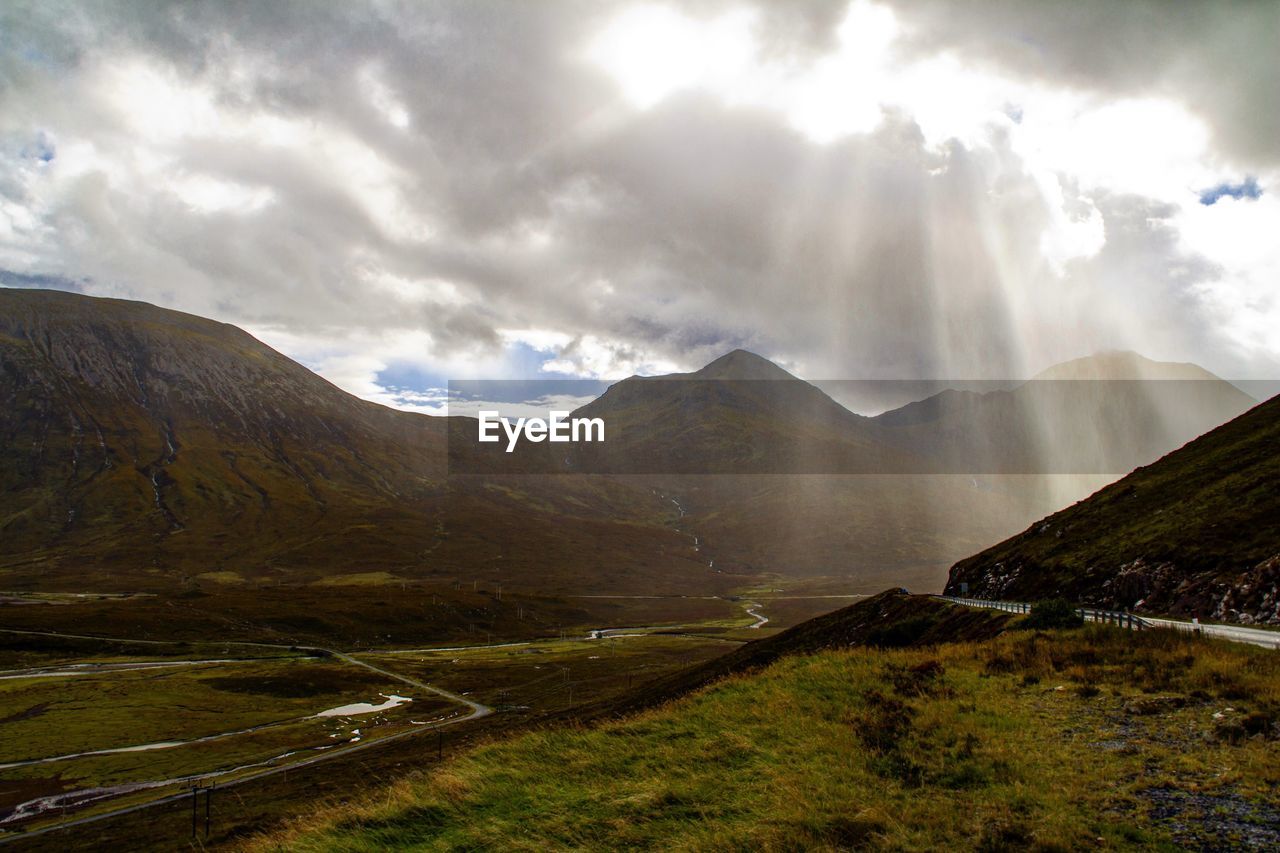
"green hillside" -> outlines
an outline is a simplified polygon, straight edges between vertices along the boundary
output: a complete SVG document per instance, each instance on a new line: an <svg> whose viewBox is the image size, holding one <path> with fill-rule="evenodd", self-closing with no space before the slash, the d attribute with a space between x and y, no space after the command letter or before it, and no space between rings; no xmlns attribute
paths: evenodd
<svg viewBox="0 0 1280 853"><path fill-rule="evenodd" d="M1029 600L1056 595L1105 606L1243 622L1280 624L1280 546L1275 533L1280 510L1280 398L1274 398L1146 467L1141 468L1083 501L1042 520L1024 532L953 566L947 590L957 594L966 582L969 594L983 597Z"/></svg>

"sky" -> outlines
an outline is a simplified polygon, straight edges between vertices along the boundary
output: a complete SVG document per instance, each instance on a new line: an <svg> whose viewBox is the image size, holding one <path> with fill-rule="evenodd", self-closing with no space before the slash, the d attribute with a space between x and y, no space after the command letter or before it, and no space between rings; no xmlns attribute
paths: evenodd
<svg viewBox="0 0 1280 853"><path fill-rule="evenodd" d="M603 379L695 369L733 348L748 348L809 379L1026 377L1057 362L1113 348L1202 365L1227 378L1280 377L1280 114L1276 101L1280 3L1085 1L1071 3L694 0L680 4L584 1L86 3L8 1L0 9L0 286L57 288L141 300L237 324L356 395L410 410L439 412L447 382L460 379Z"/></svg>

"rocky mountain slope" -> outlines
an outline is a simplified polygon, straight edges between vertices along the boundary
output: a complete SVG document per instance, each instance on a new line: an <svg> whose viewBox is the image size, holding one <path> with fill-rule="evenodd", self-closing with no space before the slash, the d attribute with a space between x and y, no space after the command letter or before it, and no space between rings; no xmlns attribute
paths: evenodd
<svg viewBox="0 0 1280 853"><path fill-rule="evenodd" d="M1081 502L1041 520L1022 533L953 566L946 591L957 595L965 583L971 596L1025 600L1060 595L1095 605L1247 623L1280 624L1280 540L1275 519L1280 518L1280 400L1277 396L1153 463L1136 471Z"/></svg>

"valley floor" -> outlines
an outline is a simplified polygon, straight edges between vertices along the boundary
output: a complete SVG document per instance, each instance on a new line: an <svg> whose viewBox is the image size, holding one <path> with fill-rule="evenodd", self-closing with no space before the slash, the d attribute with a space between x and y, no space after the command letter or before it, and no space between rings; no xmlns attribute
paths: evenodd
<svg viewBox="0 0 1280 853"><path fill-rule="evenodd" d="M52 633L6 627L0 634L0 841L47 847L119 845L126 849L164 848L189 836L190 788L219 787L210 841L224 840L305 810L318 790L350 797L408 766L436 758L438 751L482 734L507 731L627 692L651 678L699 664L760 635L768 619L755 599L709 597L705 599L602 597L589 605L620 620L611 625L641 625L646 617L668 618L649 627L567 627L557 636L508 639L478 634L485 641L439 642L422 647L347 652L307 646L247 641L192 642L138 637L111 641L71 631L76 605L28 605L21 612L55 615L69 630ZM784 610L797 618L844 601L791 601ZM113 603L116 627L130 618L130 604ZM333 788L330 777L343 778L359 767L345 783Z"/></svg>

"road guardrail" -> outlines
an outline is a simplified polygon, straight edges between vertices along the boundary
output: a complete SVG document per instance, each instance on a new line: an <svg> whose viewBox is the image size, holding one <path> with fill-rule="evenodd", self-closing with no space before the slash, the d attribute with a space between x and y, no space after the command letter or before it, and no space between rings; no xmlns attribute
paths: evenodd
<svg viewBox="0 0 1280 853"><path fill-rule="evenodd" d="M1128 612L1082 607L1075 610L1085 621L1114 625L1132 630L1145 630L1153 628L1169 629L1241 642L1280 651L1280 632L1271 631L1243 626L1201 623L1197 620L1187 621L1148 616L1141 617ZM1033 605L1027 602L1008 601L937 595L938 599L965 606L985 608L1020 614L1030 613Z"/></svg>

